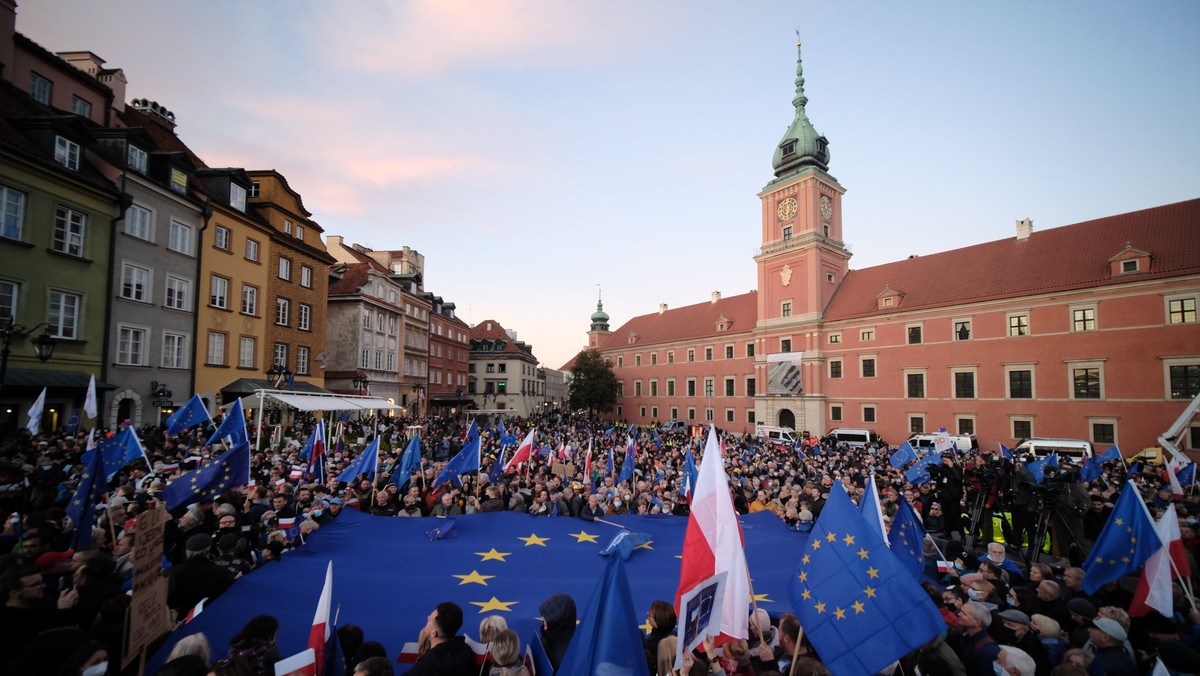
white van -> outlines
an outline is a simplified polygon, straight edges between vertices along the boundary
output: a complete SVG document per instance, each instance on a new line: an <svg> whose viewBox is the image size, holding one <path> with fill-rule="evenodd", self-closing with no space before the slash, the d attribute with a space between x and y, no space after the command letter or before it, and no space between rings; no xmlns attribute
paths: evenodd
<svg viewBox="0 0 1200 676"><path fill-rule="evenodd" d="M915 434L909 437L907 441L919 455L924 455L934 450L939 444L939 438L944 436L952 444L957 452L962 453L970 452L974 445L974 439L972 435L960 435L944 433L927 434Z"/></svg>
<svg viewBox="0 0 1200 676"><path fill-rule="evenodd" d="M789 427L780 427L761 425L757 425L755 431L756 436L765 441L787 445L793 447L795 446L795 430Z"/></svg>
<svg viewBox="0 0 1200 676"><path fill-rule="evenodd" d="M660 425L659 428L662 432L668 432L683 431L689 429L689 424L682 420L674 419L670 419Z"/></svg>
<svg viewBox="0 0 1200 676"><path fill-rule="evenodd" d="M1089 441L1075 439L1033 438L1020 442L1013 451L1017 454L1030 453L1039 460L1057 452L1060 458L1068 458L1078 464L1086 458L1093 458L1093 448Z"/></svg>
<svg viewBox="0 0 1200 676"><path fill-rule="evenodd" d="M865 447L869 444L878 439L874 430L867 429L845 428L836 428L830 431L830 435L835 439L838 444L845 443L849 447L853 449L860 449Z"/></svg>

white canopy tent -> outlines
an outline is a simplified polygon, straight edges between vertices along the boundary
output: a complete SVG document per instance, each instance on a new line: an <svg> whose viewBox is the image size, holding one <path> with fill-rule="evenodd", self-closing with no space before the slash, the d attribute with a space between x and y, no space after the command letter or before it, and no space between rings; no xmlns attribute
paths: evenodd
<svg viewBox="0 0 1200 676"><path fill-rule="evenodd" d="M277 401L289 407L304 411L352 411L375 410L398 410L402 407L379 397L356 395L346 395L330 393L301 393L289 390L259 389L255 394L241 398L243 410L250 409L256 410L256 429L261 430L263 411L267 406L269 400ZM261 448L261 439L256 439L255 449ZM233 402L220 407L226 410Z"/></svg>

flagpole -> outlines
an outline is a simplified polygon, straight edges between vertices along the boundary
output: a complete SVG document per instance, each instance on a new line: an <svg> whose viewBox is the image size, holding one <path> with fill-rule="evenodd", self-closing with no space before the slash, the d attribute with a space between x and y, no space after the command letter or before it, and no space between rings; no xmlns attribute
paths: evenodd
<svg viewBox="0 0 1200 676"><path fill-rule="evenodd" d="M256 451L261 451L262 422L263 414L263 393L262 389L258 389L258 407L256 427Z"/></svg>
<svg viewBox="0 0 1200 676"><path fill-rule="evenodd" d="M1167 556L1175 575L1180 581L1187 593L1187 597L1190 605L1193 610L1197 610L1197 606L1194 598L1194 594L1190 583L1190 579L1181 574L1173 558L1170 556L1168 551Z"/></svg>
<svg viewBox="0 0 1200 676"><path fill-rule="evenodd" d="M796 676L797 662L799 658L801 645L804 632L803 625L798 623L798 631L794 647L791 663L789 669L789 676Z"/></svg>
<svg viewBox="0 0 1200 676"><path fill-rule="evenodd" d="M753 582L751 576L747 575L747 582L749 587L751 603L755 620L755 627L759 637L760 645L766 645L766 644L762 629L758 624L757 619L757 612L758 608L753 589Z"/></svg>

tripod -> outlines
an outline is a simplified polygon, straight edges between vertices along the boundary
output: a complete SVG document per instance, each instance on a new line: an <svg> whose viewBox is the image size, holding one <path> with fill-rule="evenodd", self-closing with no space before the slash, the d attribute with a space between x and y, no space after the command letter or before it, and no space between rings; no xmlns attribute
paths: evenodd
<svg viewBox="0 0 1200 676"><path fill-rule="evenodd" d="M1069 524L1069 520L1062 512L1062 505L1048 504L1045 495L1038 495L1038 517L1034 533L1030 540L1029 546L1024 556L1027 567L1037 561L1038 554L1043 550L1048 532L1051 518L1057 516L1064 531L1080 551L1084 550L1081 538L1076 534Z"/></svg>
<svg viewBox="0 0 1200 676"><path fill-rule="evenodd" d="M974 497L970 511L970 521L964 544L967 551L970 551L973 546L978 528L983 515L988 493L984 491L976 491Z"/></svg>

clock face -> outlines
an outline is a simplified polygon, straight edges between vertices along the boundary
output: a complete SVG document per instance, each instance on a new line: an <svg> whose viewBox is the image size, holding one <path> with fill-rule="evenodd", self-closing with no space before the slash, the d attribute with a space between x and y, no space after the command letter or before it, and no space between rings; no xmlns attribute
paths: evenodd
<svg viewBox="0 0 1200 676"><path fill-rule="evenodd" d="M780 202L777 209L777 215L780 220L785 220L793 218L796 214L797 208L797 204L796 199L790 197Z"/></svg>
<svg viewBox="0 0 1200 676"><path fill-rule="evenodd" d="M832 202L828 196L822 195L820 199L820 212L823 218L830 219L832 215Z"/></svg>

